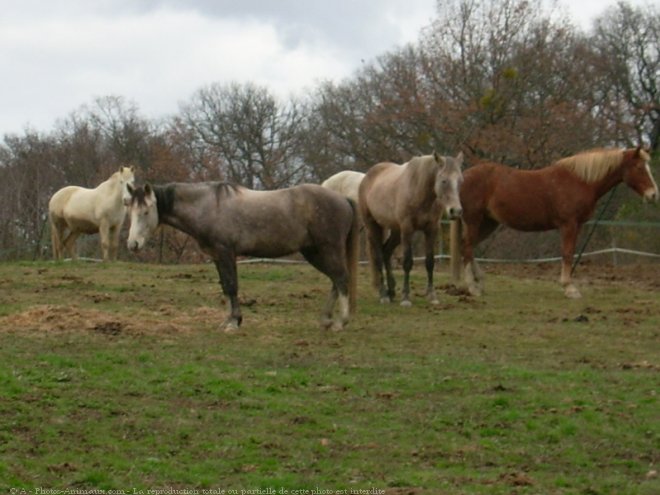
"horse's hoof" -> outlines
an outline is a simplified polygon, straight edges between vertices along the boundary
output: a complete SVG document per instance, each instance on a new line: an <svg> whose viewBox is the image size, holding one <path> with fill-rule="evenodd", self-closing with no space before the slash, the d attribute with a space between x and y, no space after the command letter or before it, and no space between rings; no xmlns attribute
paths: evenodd
<svg viewBox="0 0 660 495"><path fill-rule="evenodd" d="M429 300L430 304L435 305L441 304L438 298L434 296L435 297L430 298Z"/></svg>
<svg viewBox="0 0 660 495"><path fill-rule="evenodd" d="M233 321L228 321L224 323L221 327L221 329L224 333L229 334L235 333L239 331L239 326L236 321L231 320Z"/></svg>
<svg viewBox="0 0 660 495"><path fill-rule="evenodd" d="M338 332L343 330L345 325L340 322L336 322L331 325L330 330L334 332Z"/></svg>
<svg viewBox="0 0 660 495"><path fill-rule="evenodd" d="M411 307L412 305L411 301L406 299L401 301L400 306L405 307Z"/></svg>
<svg viewBox="0 0 660 495"><path fill-rule="evenodd" d="M331 329L333 326L333 320L329 318L322 318L320 321L320 326L322 331L326 331Z"/></svg>
<svg viewBox="0 0 660 495"><path fill-rule="evenodd" d="M471 295L475 297L479 297L481 296L483 292L481 288L476 286L468 286L468 291L470 294Z"/></svg>
<svg viewBox="0 0 660 495"><path fill-rule="evenodd" d="M565 292L566 297L573 299L578 299L582 297L581 293L580 292L575 286L571 285L570 285L566 287L564 292Z"/></svg>
<svg viewBox="0 0 660 495"><path fill-rule="evenodd" d="M380 299L380 303L383 304L389 304L391 303L391 299L388 297L381 297Z"/></svg>

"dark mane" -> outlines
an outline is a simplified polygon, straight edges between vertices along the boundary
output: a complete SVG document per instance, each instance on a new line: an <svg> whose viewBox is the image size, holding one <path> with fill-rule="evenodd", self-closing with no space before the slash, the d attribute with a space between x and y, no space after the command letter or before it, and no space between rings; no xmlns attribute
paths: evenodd
<svg viewBox="0 0 660 495"><path fill-rule="evenodd" d="M169 184L161 186L153 186L153 190L156 197L157 203L158 218L161 219L163 216L172 212L175 199L175 188L173 184Z"/></svg>
<svg viewBox="0 0 660 495"><path fill-rule="evenodd" d="M176 200L176 193L175 195L176 184L173 183L159 186L152 186L157 202L158 217L163 219L163 215L169 215L173 210L174 204ZM207 184L215 194L218 201L223 198L235 194L239 192L238 186L232 183L226 182L211 182ZM138 188L136 198L138 202L144 202L144 192L143 188Z"/></svg>
<svg viewBox="0 0 660 495"><path fill-rule="evenodd" d="M208 184L215 189L215 193L218 200L223 197L230 196L239 192L237 185L226 181L220 182L215 182Z"/></svg>

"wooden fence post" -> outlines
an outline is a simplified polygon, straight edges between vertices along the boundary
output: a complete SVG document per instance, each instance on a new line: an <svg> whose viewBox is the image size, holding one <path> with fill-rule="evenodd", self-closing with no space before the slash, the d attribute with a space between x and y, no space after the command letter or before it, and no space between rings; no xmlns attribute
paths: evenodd
<svg viewBox="0 0 660 495"><path fill-rule="evenodd" d="M462 262L460 250L461 220L452 220L450 223L450 269L452 281L456 283L460 282L461 276L461 268Z"/></svg>

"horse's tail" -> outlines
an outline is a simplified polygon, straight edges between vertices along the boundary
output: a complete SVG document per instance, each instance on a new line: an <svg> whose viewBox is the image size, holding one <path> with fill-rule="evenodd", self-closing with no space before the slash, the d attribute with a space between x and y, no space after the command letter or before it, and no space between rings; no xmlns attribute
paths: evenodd
<svg viewBox="0 0 660 495"><path fill-rule="evenodd" d="M450 224L450 269L453 282L460 282L461 275L462 257L461 249L462 239L462 220L452 220Z"/></svg>
<svg viewBox="0 0 660 495"><path fill-rule="evenodd" d="M351 228L346 241L347 265L349 277L349 285L348 290L349 294L349 309L351 313L355 313L357 300L357 280L358 272L359 250L360 220L360 214L356 204L352 199L348 198L347 199L353 211Z"/></svg>
<svg viewBox="0 0 660 495"><path fill-rule="evenodd" d="M53 259L57 260L60 258L61 248L61 238L60 233L55 221L53 212L49 210L49 222L51 238L51 242L53 255Z"/></svg>

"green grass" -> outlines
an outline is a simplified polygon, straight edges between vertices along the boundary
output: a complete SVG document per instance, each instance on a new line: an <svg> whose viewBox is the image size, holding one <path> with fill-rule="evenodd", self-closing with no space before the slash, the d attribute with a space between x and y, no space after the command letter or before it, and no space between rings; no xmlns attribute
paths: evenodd
<svg viewBox="0 0 660 495"><path fill-rule="evenodd" d="M623 282L582 284L584 300L566 300L552 276L542 281L502 275L488 277L488 292L481 300L441 292L441 305L432 307L420 296L424 286L418 266L414 280L414 307L381 306L362 271L358 312L346 332L321 333L316 322L330 284L308 266L239 266L244 322L241 332L229 336L216 330L224 313L213 265L171 266L128 264L46 263L0 264L0 490L11 488L149 489L162 488L232 489L343 490L377 488L392 493L507 494L651 494L660 492L660 479L646 476L660 463L660 426L658 420L660 298L656 292ZM439 272L437 285L447 284L446 274Z"/></svg>

